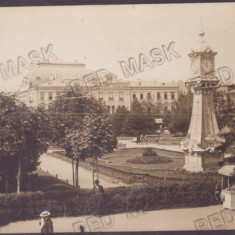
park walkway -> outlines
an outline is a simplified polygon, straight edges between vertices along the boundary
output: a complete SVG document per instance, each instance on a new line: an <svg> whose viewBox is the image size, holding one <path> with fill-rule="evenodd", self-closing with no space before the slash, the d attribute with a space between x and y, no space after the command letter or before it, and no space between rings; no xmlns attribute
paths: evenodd
<svg viewBox="0 0 235 235"><path fill-rule="evenodd" d="M53 176L57 176L60 179L66 181L70 184L72 185L72 167L70 162L67 162L51 156L47 154L44 154L40 156L40 161L41 163L39 167L45 172L49 172L48 173ZM82 167L79 167L79 184L81 188L93 188L93 186L92 171L89 170ZM104 188L111 187L116 187L126 185L122 183L121 183L117 180L110 177L99 174L99 179L101 184Z"/></svg>
<svg viewBox="0 0 235 235"><path fill-rule="evenodd" d="M183 150L180 147L179 145L162 145L154 143L141 144L137 144L137 143L131 140L119 140L118 142L119 144L123 144L126 145L126 148L150 148L148 147L155 148L165 150L178 152L182 152L183 154Z"/></svg>
<svg viewBox="0 0 235 235"><path fill-rule="evenodd" d="M198 226L203 224L200 221L209 229L235 229L235 214L228 210L223 210L221 205L207 207L178 209L160 210L146 212L119 214L102 217L89 216L73 217L67 217L53 218L54 232L79 232L79 225L83 224L86 232L114 231L150 231L183 230L197 230ZM40 232L39 225L38 226L39 219L37 220L14 222L0 228L0 233L36 233Z"/></svg>

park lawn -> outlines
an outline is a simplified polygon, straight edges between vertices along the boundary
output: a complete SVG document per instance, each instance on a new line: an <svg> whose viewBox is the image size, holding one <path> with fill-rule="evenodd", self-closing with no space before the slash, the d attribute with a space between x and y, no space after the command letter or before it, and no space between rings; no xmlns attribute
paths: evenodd
<svg viewBox="0 0 235 235"><path fill-rule="evenodd" d="M146 164L139 164L127 163L126 160L137 157L141 157L143 153L146 149L129 149L117 150L109 154L104 155L99 161L99 165L104 165L104 166L120 170L131 173L138 174L147 174L158 177L173 177L177 178L182 177L182 173L174 171L177 168L182 168L184 164L184 158L182 153L155 149L153 150L158 154L164 156L172 157L173 161L168 163ZM52 156L60 159L66 161L72 161L65 156L65 152L54 152L48 154ZM107 174L102 168L98 168L100 173ZM81 160L80 164L83 168L85 165ZM86 168L92 170L92 165ZM91 158L89 161L92 162Z"/></svg>
<svg viewBox="0 0 235 235"><path fill-rule="evenodd" d="M193 178L198 178L197 173L193 174L182 171L182 168L185 162L184 158L182 153L177 152L165 151L161 151L161 155L159 149L153 149L160 155L172 157L173 161L168 163L150 164L137 164L127 163L126 160L131 158L143 156L142 155L145 149L124 149L122 150L117 150L112 153L104 155L99 161L99 165L103 165L105 167L99 167L99 173L111 177L115 178L129 184L129 176L120 172L118 175L114 170L112 174L112 169L116 169L121 171L138 175L141 174L144 178L146 174L157 178L148 179L147 182L151 184L155 182L160 182L159 179L165 178L173 182L182 183L186 180ZM52 156L71 163L71 160L65 156L65 152L54 152L47 154ZM79 165L87 169L92 170L92 164L86 165L81 160ZM134 176L134 182L143 182L142 180ZM88 161L92 162L92 158ZM109 170L106 170L108 166Z"/></svg>
<svg viewBox="0 0 235 235"><path fill-rule="evenodd" d="M42 191L44 192L49 191L53 191L62 190L60 191L66 190L72 188L72 186L61 180L55 177L50 175L43 171L39 169L38 169L31 175L28 176L28 180L24 182L24 180L22 183L23 187L23 191Z"/></svg>
<svg viewBox="0 0 235 235"><path fill-rule="evenodd" d="M171 157L173 161L171 162L165 163L145 164L139 164L131 163L127 162L127 160L138 157L142 157L142 156L146 149L125 149L121 150L115 151L112 153L104 156L104 159L108 161L108 165L111 164L113 168L114 166L112 164L118 165L125 168L134 168L139 170L150 173L149 172L160 170L173 170L176 168L182 167L184 164L184 159L182 158L175 157L175 153L166 151L165 151L163 155L163 151L159 151L155 149L153 150L160 156L164 156Z"/></svg>

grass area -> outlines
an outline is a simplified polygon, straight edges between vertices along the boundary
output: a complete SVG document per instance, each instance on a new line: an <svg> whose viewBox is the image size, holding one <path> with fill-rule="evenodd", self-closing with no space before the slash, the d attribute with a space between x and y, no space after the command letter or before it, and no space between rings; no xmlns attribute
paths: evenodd
<svg viewBox="0 0 235 235"><path fill-rule="evenodd" d="M160 155L164 154L165 155L172 158L172 162L167 163L149 164L137 164L127 163L126 160L135 157L142 157L143 152L147 149L125 149L123 150L119 150L105 156L99 160L99 173L116 179L126 183L146 183L151 185L155 184L166 183L170 182L176 184L182 184L186 181L190 181L197 180L200 175L205 175L209 178L215 178L219 180L218 174L210 173L203 173L199 174L186 172L181 170L184 163L184 158L178 156L181 153L176 153L169 151L159 151L159 149L154 149L155 152ZM67 162L71 162L71 160L66 157L64 152L54 152L49 154ZM85 166L84 162L80 161L80 165L84 168L92 170L92 164ZM116 171L120 169L120 172Z"/></svg>
<svg viewBox="0 0 235 235"><path fill-rule="evenodd" d="M112 173L112 169L116 170L115 169L134 174L143 174L143 176L146 174L157 177L179 178L183 177L187 178L187 175L181 172L174 171L175 168L181 168L184 164L184 158L180 157L180 153L175 153L170 151L166 151L155 149L153 150L159 155L165 155L172 158L172 162L165 163L151 164L141 164L127 163L126 160L137 157L142 157L142 155L147 149L137 149L126 149L114 151L113 153L105 155L102 159L99 160L99 165L109 169L105 169L99 166L99 173L110 176L118 179L124 182L128 183L127 178L129 181L129 176L122 174L117 174L114 170ZM72 161L65 156L65 152L55 152L48 154L65 161L70 162ZM92 165L86 167L86 169L92 170ZM84 162L80 161L81 166L85 167ZM89 161L92 162L92 160Z"/></svg>
<svg viewBox="0 0 235 235"><path fill-rule="evenodd" d="M72 186L71 186L65 182L44 172L41 170L37 170L31 175L30 175L22 181L23 191L40 191L47 192L45 191L63 190L61 191L66 190L72 188Z"/></svg>
<svg viewBox="0 0 235 235"><path fill-rule="evenodd" d="M151 164L166 163L174 161L171 158L162 156L144 156L142 157L138 157L130 159L127 160L128 163L141 164Z"/></svg>
<svg viewBox="0 0 235 235"><path fill-rule="evenodd" d="M133 172L133 168L138 169L139 173L144 173L148 172L149 174L153 174L153 169L157 169L155 171L159 169L170 170L172 170L176 168L181 167L184 165L184 159L176 158L175 157L173 152L170 152L158 151L158 149L154 149L154 150L158 155L162 156L164 155L160 154L164 152L165 156L169 157L173 160L172 161L167 163L161 163L145 164L127 163L130 159L137 158L142 158L143 154L146 150L147 149L142 149L136 148L138 149L126 149L115 151L112 153L104 156L105 160L107 160L109 164L115 164L112 167L120 169L120 167L124 170L128 171L129 172Z"/></svg>
<svg viewBox="0 0 235 235"><path fill-rule="evenodd" d="M65 190L71 188L71 186L64 181L61 180L44 172L43 171L38 169L31 174L26 175L22 175L21 180L21 191L24 192L29 192L42 191L44 192L54 190ZM9 193L15 193L17 190L16 181L15 179L11 179L9 183ZM0 181L0 193L5 193L5 186L4 181Z"/></svg>

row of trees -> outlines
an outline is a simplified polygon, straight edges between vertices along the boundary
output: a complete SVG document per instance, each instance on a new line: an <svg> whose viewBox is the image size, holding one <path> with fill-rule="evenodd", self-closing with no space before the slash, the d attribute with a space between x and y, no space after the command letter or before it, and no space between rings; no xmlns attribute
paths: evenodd
<svg viewBox="0 0 235 235"><path fill-rule="evenodd" d="M220 131L221 136L225 139L225 143L219 148L223 151L222 152L230 154L235 157L235 103L231 100L229 96L225 97L221 94L219 93L215 93L214 96L215 113L216 113L217 120Z"/></svg>
<svg viewBox="0 0 235 235"><path fill-rule="evenodd" d="M180 94L178 100L175 104L175 109L170 112L168 112L168 114L164 116L163 120L164 126L168 128L168 130L173 134L177 134L175 133L180 132L186 135L189 128L191 118L192 108L193 99L193 95L190 91L186 94Z"/></svg>
<svg viewBox="0 0 235 235"><path fill-rule="evenodd" d="M192 102L193 96L191 92L190 92L185 95L180 93L179 97L178 102L175 102L175 108L171 112L169 111L162 116L162 111L163 107L160 107L150 102L144 102L140 103L136 98L131 105L131 109L129 112L125 106L119 106L116 111L112 118L114 129L115 134L118 136L124 135L131 136L135 136L140 133L147 134L154 134L157 126L156 127L155 118L163 118L163 125L168 128L171 133L182 132L186 134L188 130L191 116L192 108Z"/></svg>
<svg viewBox="0 0 235 235"><path fill-rule="evenodd" d="M119 106L116 111L113 115L112 117L112 121L114 129L114 133L118 136L124 135L125 136L135 136L141 133L144 134L153 134L155 131L156 124L155 123L155 116L156 112L154 112L153 104L151 104L151 107L149 112L147 108L146 110L146 106L141 103L136 99L135 98L131 106L131 111L127 110L127 108L123 106ZM160 114L160 112L157 113Z"/></svg>
<svg viewBox="0 0 235 235"><path fill-rule="evenodd" d="M5 180L5 192L9 192L9 182L17 180L17 192L21 192L21 178L22 174L26 174L35 170L39 164L39 158L41 154L46 152L49 145L54 145L64 148L68 157L72 159L72 165L74 186L79 187L78 177L79 161L88 158L92 158L97 162L99 157L106 153L112 152L117 144L117 140L113 132L113 128L106 107L95 99L84 94L78 91L71 90L67 90L59 96L49 108L49 112L39 108L36 109L30 108L15 98L13 95L1 93L0 98L0 165L1 181Z"/></svg>

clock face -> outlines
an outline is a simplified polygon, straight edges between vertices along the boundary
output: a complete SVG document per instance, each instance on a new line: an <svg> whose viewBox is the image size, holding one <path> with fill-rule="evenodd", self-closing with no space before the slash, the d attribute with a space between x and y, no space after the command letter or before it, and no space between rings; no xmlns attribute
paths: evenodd
<svg viewBox="0 0 235 235"><path fill-rule="evenodd" d="M196 74L197 73L199 69L199 65L198 60L193 60L192 63L192 67L191 65L193 74Z"/></svg>
<svg viewBox="0 0 235 235"><path fill-rule="evenodd" d="M210 60L204 60L201 65L202 72L206 74L207 73L209 73L213 71L213 62Z"/></svg>

